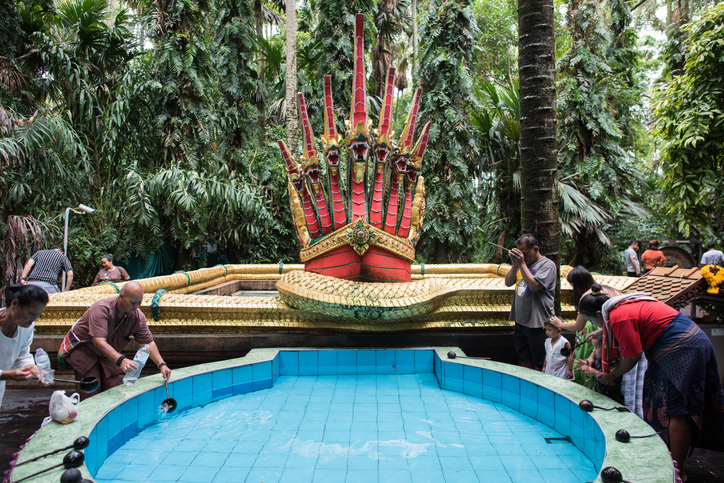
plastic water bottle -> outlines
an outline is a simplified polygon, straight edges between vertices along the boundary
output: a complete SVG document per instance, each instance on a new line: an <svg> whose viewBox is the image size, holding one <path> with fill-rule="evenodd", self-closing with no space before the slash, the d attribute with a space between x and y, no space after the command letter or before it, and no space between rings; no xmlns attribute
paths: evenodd
<svg viewBox="0 0 724 483"><path fill-rule="evenodd" d="M123 383L129 386L134 385L138 378L150 354L149 344L146 344L145 346L139 349L134 357L133 362L137 364L137 369L131 371L125 374L123 381Z"/></svg>
<svg viewBox="0 0 724 483"><path fill-rule="evenodd" d="M37 348L35 356L35 363L39 370L41 382L47 384L54 382L54 375L52 371L51 366L50 360L48 354L41 348Z"/></svg>

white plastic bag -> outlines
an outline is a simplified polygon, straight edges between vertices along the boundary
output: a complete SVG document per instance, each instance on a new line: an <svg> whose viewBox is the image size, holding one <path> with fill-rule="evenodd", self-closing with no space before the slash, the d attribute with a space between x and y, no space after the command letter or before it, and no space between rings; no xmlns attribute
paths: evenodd
<svg viewBox="0 0 724 483"><path fill-rule="evenodd" d="M78 411L75 405L79 403L80 397L78 393L74 393L69 397L65 395L65 391L61 390L55 390L52 395L49 406L50 419L63 424L69 423L77 419Z"/></svg>

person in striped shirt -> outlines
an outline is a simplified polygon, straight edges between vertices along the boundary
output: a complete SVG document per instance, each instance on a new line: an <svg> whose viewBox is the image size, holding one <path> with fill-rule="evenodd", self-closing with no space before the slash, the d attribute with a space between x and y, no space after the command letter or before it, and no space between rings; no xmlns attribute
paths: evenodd
<svg viewBox="0 0 724 483"><path fill-rule="evenodd" d="M21 278L21 283L24 285L30 284L39 286L49 294L61 292L58 288L57 283L61 271L65 271L67 278L65 291L70 290L73 278L73 271L71 263L65 255L62 247L55 245L46 250L40 250L33 254L24 267Z"/></svg>

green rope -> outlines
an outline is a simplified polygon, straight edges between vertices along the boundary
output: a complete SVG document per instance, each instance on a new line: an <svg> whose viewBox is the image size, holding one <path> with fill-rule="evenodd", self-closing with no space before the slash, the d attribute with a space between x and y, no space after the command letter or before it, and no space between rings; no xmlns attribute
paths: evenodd
<svg viewBox="0 0 724 483"><path fill-rule="evenodd" d="M424 276L425 274L425 267L424 262L421 262L421 275Z"/></svg>
<svg viewBox="0 0 724 483"><path fill-rule="evenodd" d="M496 270L496 275L500 275L499 271L501 266L505 265L506 266L511 266L511 265L506 263L503 263L499 264Z"/></svg>
<svg viewBox="0 0 724 483"><path fill-rule="evenodd" d="M103 281L98 284L98 285L105 284L111 285L116 291L116 293L120 293L120 289L119 288L114 282L110 281Z"/></svg>
<svg viewBox="0 0 724 483"><path fill-rule="evenodd" d="M283 269L283 263L281 260L279 263L279 273L281 276Z"/></svg>
<svg viewBox="0 0 724 483"><path fill-rule="evenodd" d="M159 303L161 298L165 292L168 292L164 289L159 289L154 295L150 304L153 320L157 322L160 318L160 308Z"/></svg>
<svg viewBox="0 0 724 483"><path fill-rule="evenodd" d="M191 281L190 277L188 273L182 270L181 270L179 271L174 272L174 274L178 273L182 273L187 276L188 282L187 286L191 286Z"/></svg>
<svg viewBox="0 0 724 483"><path fill-rule="evenodd" d="M215 264L215 268L217 266L222 266L220 267L224 268L225 272L225 276L228 275L228 271L225 265L221 264L217 264L216 266Z"/></svg>

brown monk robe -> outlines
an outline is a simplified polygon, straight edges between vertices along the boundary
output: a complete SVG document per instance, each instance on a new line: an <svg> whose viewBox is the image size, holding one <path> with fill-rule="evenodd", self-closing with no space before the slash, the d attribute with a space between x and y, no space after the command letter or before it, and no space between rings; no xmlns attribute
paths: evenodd
<svg viewBox="0 0 724 483"><path fill-rule="evenodd" d="M127 346L131 335L139 345L149 344L150 358L159 368L165 380L169 378L171 371L162 359L146 321L146 317L139 309L143 295L143 288L136 282L128 282L117 296L101 300L93 304L73 326L70 333L76 340L86 341L77 345L65 359L74 368L76 380L86 377L96 377L100 382L100 390L89 394L80 392L83 399L119 385L119 375L138 368L134 362L123 357L120 352Z"/></svg>
<svg viewBox="0 0 724 483"><path fill-rule="evenodd" d="M104 281L109 281L114 283L118 283L130 280L130 277L126 271L121 267L113 265L113 255L107 253L101 260L102 269L97 274L92 284L94 286Z"/></svg>

